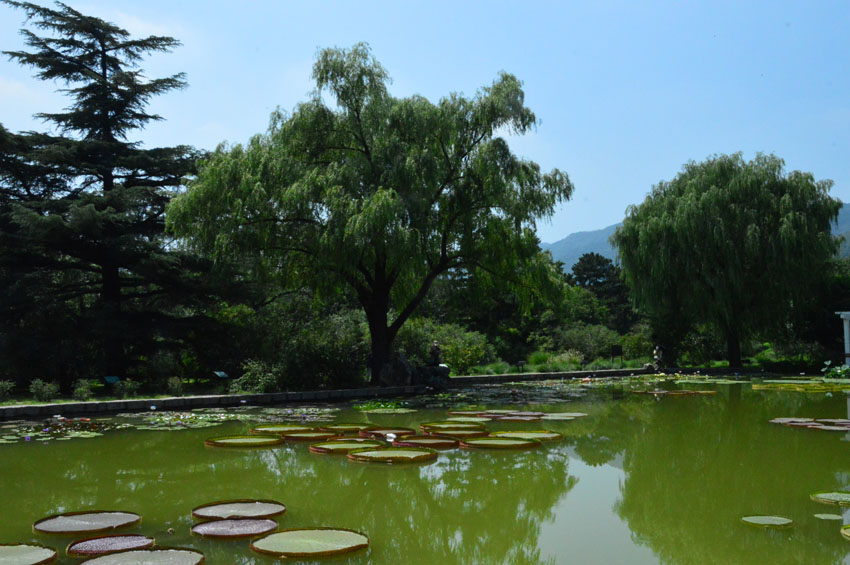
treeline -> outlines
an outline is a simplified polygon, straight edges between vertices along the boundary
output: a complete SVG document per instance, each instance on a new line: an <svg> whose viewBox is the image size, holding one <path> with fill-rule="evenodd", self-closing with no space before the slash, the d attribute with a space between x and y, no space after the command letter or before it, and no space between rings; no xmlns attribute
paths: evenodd
<svg viewBox="0 0 850 565"><path fill-rule="evenodd" d="M71 104L64 111L37 115L60 133L11 132L0 126L0 378L25 390L33 380L58 383L67 393L83 380L113 377L159 390L192 380L218 386L214 372L225 373L232 389L264 391L398 382L400 353L412 368L427 363L435 340L452 372L558 369L601 366L619 352L637 365L651 361L653 346L662 343L668 361L707 362L725 342L736 365L770 339L770 356L803 354L809 364L834 355L840 346L832 311L850 306L847 266L834 259L834 242L823 238L836 211L824 185L795 175L791 194L772 160L770 179L750 182L727 203L715 198L714 207L643 219L644 204L633 211L616 237L627 273L602 256L587 254L568 273L541 250L533 227L573 194L569 176L515 156L497 133L505 128L521 134L537 124L517 78L504 73L470 99L454 94L433 103L421 97L395 98L387 92L388 74L364 45L321 51L313 69L317 93L287 114L275 113L269 130L246 143L205 153L186 146L147 148L128 139L157 117L146 110L151 98L187 86L183 74L147 80L138 66L145 55L180 45L170 37L131 38L124 29L61 4L53 9L7 1L27 14L26 51L3 52L45 80L63 83ZM748 194L759 211L772 198L779 217L762 226L746 213L737 218L749 255L722 256L720 241L733 241L733 232L694 215L722 216L745 206ZM656 226L673 223L691 231L712 227L717 240L661 235ZM695 252L700 241L713 241L714 262ZM733 268L763 269L763 276L748 279ZM739 288L755 289L760 309ZM704 181L705 186L724 192L724 183ZM724 273L735 282L734 288L723 287ZM759 183L778 190L760 194Z"/></svg>

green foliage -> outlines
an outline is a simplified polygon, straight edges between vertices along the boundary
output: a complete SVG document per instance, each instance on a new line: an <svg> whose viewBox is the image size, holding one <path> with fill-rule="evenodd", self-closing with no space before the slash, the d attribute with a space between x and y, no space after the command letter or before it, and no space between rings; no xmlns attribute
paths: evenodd
<svg viewBox="0 0 850 565"><path fill-rule="evenodd" d="M505 72L471 99L453 94L434 104L420 96L396 99L387 92L388 75L363 43L349 49L322 49L314 66L315 94L290 114L274 113L268 133L256 136L245 146L222 146L205 159L187 191L170 202L167 218L170 229L194 247L221 259L238 255L255 275L275 280L284 287L307 286L323 296L337 295L342 288L352 291L367 318L375 366L382 368L398 332L423 301L436 278L448 272L471 273L482 267L512 283L512 290L521 298L533 293L537 282L549 276L549 266L542 261L533 228L537 218L550 216L557 203L571 196L572 186L566 174L556 170L543 174L537 164L516 157L498 132L527 133L537 121L525 104L520 81Z"/></svg>
<svg viewBox="0 0 850 565"><path fill-rule="evenodd" d="M15 382L8 380L0 380L0 401L7 400L11 395L15 388Z"/></svg>
<svg viewBox="0 0 850 565"><path fill-rule="evenodd" d="M598 357L606 357L610 356L612 346L620 343L620 337L616 332L601 324L577 324L565 329L561 329L552 337L554 349L558 351L574 350L580 352L585 359L594 359Z"/></svg>
<svg viewBox="0 0 850 565"><path fill-rule="evenodd" d="M114 390L117 396L121 398L128 398L137 396L142 383L129 378L127 378L120 381L114 385Z"/></svg>
<svg viewBox="0 0 850 565"><path fill-rule="evenodd" d="M741 366L741 344L754 334L782 331L788 319L781 315L785 305L806 301L813 279L820 275L838 247L829 230L842 203L828 196L832 181L816 181L811 173L784 172L784 162L775 156L758 154L752 161L744 161L741 154L715 156L701 163L688 163L674 180L657 184L642 205L631 207L623 224L611 238L618 248L622 265L636 301L651 322L656 339L665 346L665 355L675 361L679 341L695 323L711 323L725 340L730 365Z"/></svg>
<svg viewBox="0 0 850 565"><path fill-rule="evenodd" d="M167 392L173 396L182 396L184 392L184 383L182 378L174 376L169 378L167 382Z"/></svg>
<svg viewBox="0 0 850 565"><path fill-rule="evenodd" d="M632 331L625 335L621 339L621 343L623 347L623 351L625 359L632 359L651 356L654 348L654 345L651 336L651 332L648 324L644 322L633 326Z"/></svg>
<svg viewBox="0 0 850 565"><path fill-rule="evenodd" d="M606 325L621 334L626 333L635 321L636 317L632 308L630 295L628 287L622 279L621 269L609 259L597 253L584 253L573 266L571 274L566 277L569 284L588 289L607 310L607 315Z"/></svg>
<svg viewBox="0 0 850 565"><path fill-rule="evenodd" d="M367 401L358 403L351 406L355 409L363 411L382 410L393 410L403 408L405 404L400 401L388 400L369 400Z"/></svg>
<svg viewBox="0 0 850 565"><path fill-rule="evenodd" d="M472 366L493 361L495 357L494 349L487 341L486 336L478 332L468 331L456 324L438 324L428 318L412 318L400 331L396 341L396 346L414 366L427 364L430 357L430 347L436 339L442 350L442 362L448 365L454 375L466 375Z"/></svg>
<svg viewBox="0 0 850 565"><path fill-rule="evenodd" d="M261 361L255 360L248 360L243 365L243 373L241 377L233 380L230 384L230 393L268 393L280 391L279 381L283 372L279 365L270 365Z"/></svg>
<svg viewBox="0 0 850 565"><path fill-rule="evenodd" d="M54 399L58 396L59 390L59 385L54 382L46 382L40 379L34 379L30 384L29 391L37 401L46 402Z"/></svg>
<svg viewBox="0 0 850 565"><path fill-rule="evenodd" d="M844 365L844 364L833 366L831 361L826 361L823 368L820 370L825 378L844 379L850 378L850 366Z"/></svg>
<svg viewBox="0 0 850 565"><path fill-rule="evenodd" d="M79 379L73 384L72 397L74 400L85 401L89 400L93 397L92 384L88 379Z"/></svg>

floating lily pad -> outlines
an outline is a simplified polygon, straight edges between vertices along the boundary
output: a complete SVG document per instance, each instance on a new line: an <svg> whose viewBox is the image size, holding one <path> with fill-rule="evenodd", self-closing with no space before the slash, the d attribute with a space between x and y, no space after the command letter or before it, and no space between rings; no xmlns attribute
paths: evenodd
<svg viewBox="0 0 850 565"><path fill-rule="evenodd" d="M489 435L489 432L485 429L445 429L441 430L425 430L426 435L442 437L447 437L457 439L485 437Z"/></svg>
<svg viewBox="0 0 850 565"><path fill-rule="evenodd" d="M587 416L587 413L575 412L560 412L558 413L546 413L540 418L543 420L563 420L567 421L572 420L578 418Z"/></svg>
<svg viewBox="0 0 850 565"><path fill-rule="evenodd" d="M196 550L185 548L171 548L161 547L153 549L132 550L95 557L81 562L90 565L199 565L205 562L204 554Z"/></svg>
<svg viewBox="0 0 850 565"><path fill-rule="evenodd" d="M375 448L383 448L386 444L379 440L363 438L347 438L317 443L310 446L310 451L315 453L330 454L346 454L351 451L357 449L363 449L368 447Z"/></svg>
<svg viewBox="0 0 850 565"><path fill-rule="evenodd" d="M821 520L830 521L843 521L843 516L838 514L822 513L817 513L819 514L814 514L814 518L815 517Z"/></svg>
<svg viewBox="0 0 850 565"><path fill-rule="evenodd" d="M33 544L0 544L0 564L29 565L40 565L50 563L56 559L57 552L53 549Z"/></svg>
<svg viewBox="0 0 850 565"><path fill-rule="evenodd" d="M793 527L793 520L784 517L776 516L761 516L757 515L755 516L745 516L741 518L741 521L750 525L760 527L781 529Z"/></svg>
<svg viewBox="0 0 850 565"><path fill-rule="evenodd" d="M243 518L252 518L256 519L273 517L284 513L286 509L285 504L272 500L236 499L208 503L197 507L192 510L192 516L199 519L209 520Z"/></svg>
<svg viewBox="0 0 850 565"><path fill-rule="evenodd" d="M372 425L368 423L334 423L332 424L324 425L320 427L320 430L345 434L350 433L357 433L362 430L371 427Z"/></svg>
<svg viewBox="0 0 850 565"><path fill-rule="evenodd" d="M202 522L194 525L191 529L192 534L199 535L203 537L223 539L222 538L230 539L252 537L273 531L278 527L278 523L274 520L268 519L259 519L242 518L238 519L225 519Z"/></svg>
<svg viewBox="0 0 850 565"><path fill-rule="evenodd" d="M352 451L348 453L347 457L352 460L372 462L389 463L411 463L437 460L437 453L434 449L407 447L391 447L383 449L366 448Z"/></svg>
<svg viewBox="0 0 850 565"><path fill-rule="evenodd" d="M843 537L849 540L850 540L850 525L846 525L841 528L840 532Z"/></svg>
<svg viewBox="0 0 850 565"><path fill-rule="evenodd" d="M541 442L563 440L563 436L562 434L546 430L537 430L535 431L502 431L492 433L490 436L499 437L536 440Z"/></svg>
<svg viewBox="0 0 850 565"><path fill-rule="evenodd" d="M499 418L500 421L513 422L523 422L540 421L542 417L538 416L530 416L522 415L510 414Z"/></svg>
<svg viewBox="0 0 850 565"><path fill-rule="evenodd" d="M392 434L396 436L411 435L415 433L413 429L409 428L399 427L392 428L388 427L370 427L359 432L360 436L370 438L378 437L381 438L386 438L387 435Z"/></svg>
<svg viewBox="0 0 850 565"><path fill-rule="evenodd" d="M399 407L395 408L380 408L360 409L360 411L364 413L379 414L405 414L415 412L417 411L414 409Z"/></svg>
<svg viewBox="0 0 850 565"><path fill-rule="evenodd" d="M479 413L484 414L489 414L499 416L513 413L518 412L518 410L512 409L488 409Z"/></svg>
<svg viewBox="0 0 850 565"><path fill-rule="evenodd" d="M392 446L401 447L424 447L441 450L444 449L453 449L459 447L459 440L454 438L437 436L438 435L413 435L409 436L404 436L394 441Z"/></svg>
<svg viewBox="0 0 850 565"><path fill-rule="evenodd" d="M285 434L294 432L311 431L315 429L309 426L294 424L261 424L263 425L258 425L251 429L251 433L262 434Z"/></svg>
<svg viewBox="0 0 850 565"><path fill-rule="evenodd" d="M842 491L834 491L830 492L820 492L811 494L810 499L816 502L827 504L843 506L850 506L850 492Z"/></svg>
<svg viewBox="0 0 850 565"><path fill-rule="evenodd" d="M338 436L337 432L313 430L314 431L305 431L285 433L283 437L286 441L307 442L313 442L326 440Z"/></svg>
<svg viewBox="0 0 850 565"><path fill-rule="evenodd" d="M279 531L251 542L251 548L260 553L273 555L283 558L314 558L331 556L350 552L368 547L369 543L368 537L361 533L352 530L332 528L316 528L314 529L289 529Z"/></svg>
<svg viewBox="0 0 850 565"><path fill-rule="evenodd" d="M540 442L535 440L515 438L489 437L484 437L480 438L472 438L466 439L461 442L460 447L464 448L485 449L520 449L531 448L540 446Z"/></svg>
<svg viewBox="0 0 850 565"><path fill-rule="evenodd" d="M212 438L205 440L205 445L212 447L225 447L229 448L252 447L264 447L282 444L285 440L279 435L272 435L268 434L264 435L258 434L253 435L227 436Z"/></svg>
<svg viewBox="0 0 850 565"><path fill-rule="evenodd" d="M461 417L466 416L475 417L482 413L478 410L451 410L446 413L452 416L456 416Z"/></svg>
<svg viewBox="0 0 850 565"><path fill-rule="evenodd" d="M494 418L489 417L475 416L454 416L447 418L447 421L453 422L474 423L485 423L490 421Z"/></svg>
<svg viewBox="0 0 850 565"><path fill-rule="evenodd" d="M40 533L59 534L93 533L107 531L136 524L141 520L141 516L132 512L109 511L84 511L80 512L69 512L48 517L33 523L33 530Z"/></svg>
<svg viewBox="0 0 850 565"><path fill-rule="evenodd" d="M850 419L838 418L840 419L816 419L817 422L829 425L838 426L850 426Z"/></svg>
<svg viewBox="0 0 850 565"><path fill-rule="evenodd" d="M769 422L777 424L786 425L801 423L805 424L814 422L814 419L810 418L786 417L780 417L769 420Z"/></svg>
<svg viewBox="0 0 850 565"><path fill-rule="evenodd" d="M72 557L86 557L120 551L135 549L144 549L152 547L155 542L154 538L136 534L128 535L112 535L89 538L73 542L67 546L66 553Z"/></svg>
<svg viewBox="0 0 850 565"><path fill-rule="evenodd" d="M465 430L463 429L480 430L485 429L485 427L482 423L472 422L444 421L438 422L430 422L421 424L419 429L431 431L438 431L447 429L454 430Z"/></svg>

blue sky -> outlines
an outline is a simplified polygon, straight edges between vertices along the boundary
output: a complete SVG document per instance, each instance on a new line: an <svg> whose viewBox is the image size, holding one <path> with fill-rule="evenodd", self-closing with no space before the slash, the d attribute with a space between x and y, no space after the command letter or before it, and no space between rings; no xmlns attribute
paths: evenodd
<svg viewBox="0 0 850 565"><path fill-rule="evenodd" d="M637 2L391 2L176 1L72 0L67 3L78 10L117 23L137 35L170 35L184 42L174 53L151 57L141 65L151 78L186 71L189 88L159 97L150 107L166 119L150 126L137 137L148 146L187 144L210 150L223 141L237 144L266 129L270 112L277 107L290 110L312 90L311 69L317 49L366 41L394 80L390 90L397 96L421 94L435 101L453 91L472 95L504 69L523 80L527 104L541 121L534 133L509 140L514 151L548 169L556 167L568 173L576 188L572 201L564 203L552 219L539 223L538 234L545 243L555 241L573 232L598 229L622 220L628 205L640 203L656 181L672 179L685 162L741 150L748 159L760 150L784 157L788 169L812 171L817 179L834 179L833 197L850 200L850 1L790 2L775 1ZM0 62L0 122L13 131L46 128L31 118L33 112L58 110L67 104L51 84L31 78L31 71L3 58ZM0 50L20 49L23 13L0 4Z"/></svg>

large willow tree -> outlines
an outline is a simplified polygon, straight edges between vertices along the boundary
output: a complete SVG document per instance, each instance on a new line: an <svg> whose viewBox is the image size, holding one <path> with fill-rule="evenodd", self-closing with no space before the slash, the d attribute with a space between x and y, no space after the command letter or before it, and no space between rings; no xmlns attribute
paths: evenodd
<svg viewBox="0 0 850 565"><path fill-rule="evenodd" d="M422 97L395 98L387 91L388 75L363 43L348 49L321 50L312 72L317 86L312 98L296 107L292 114L274 113L268 133L254 137L246 146L221 147L205 161L186 192L171 203L166 217L171 229L201 249L222 256L239 255L259 273L278 276L283 284L307 285L319 292L333 292L343 287L353 291L365 312L371 334L373 365L383 371L397 332L422 301L435 279L445 272L483 268L516 281L518 290L530 288L521 282L528 271L550 269L540 258L534 219L551 214L556 203L571 196L572 186L566 174L556 170L543 174L537 164L516 157L498 132L525 133L537 123L534 115L525 105L520 81L507 73L469 99L454 93L435 104Z"/></svg>
<svg viewBox="0 0 850 565"><path fill-rule="evenodd" d="M664 324L681 329L691 322L712 322L725 338L730 366L741 367L741 343L745 338L785 323L790 306L810 291L812 282L836 251L836 242L829 230L842 204L828 195L832 182L828 180L816 181L812 174L796 171L785 174L783 161L773 155L759 155L747 162L738 154L716 156L702 163L688 163L674 180L657 184L641 205L631 207L622 226L611 238L618 248L622 265L636 301L662 334Z"/></svg>

